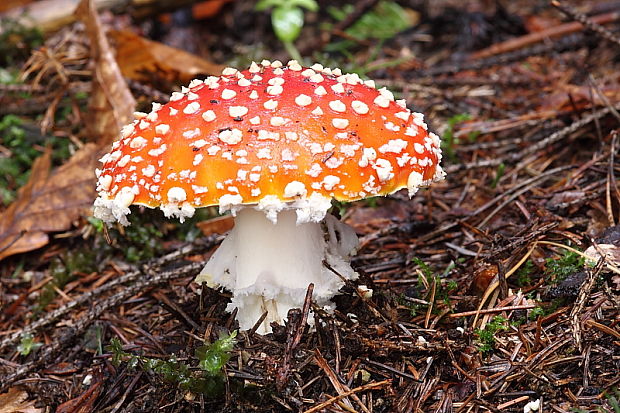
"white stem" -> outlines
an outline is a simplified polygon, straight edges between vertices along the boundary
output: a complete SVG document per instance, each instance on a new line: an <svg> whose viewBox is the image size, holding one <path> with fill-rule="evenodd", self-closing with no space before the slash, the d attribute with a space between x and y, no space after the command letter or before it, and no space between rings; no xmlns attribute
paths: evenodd
<svg viewBox="0 0 620 413"><path fill-rule="evenodd" d="M271 332L270 323L274 321L281 324L285 319L290 308L302 308L308 284L314 283L313 299L320 306L333 306L330 300L343 284L342 280L324 265L324 260L341 275L350 280L358 277L349 264L349 258L355 251L358 241L353 229L328 214L323 222L297 224L295 211L290 209L279 212L276 224L267 219L264 212L247 207L239 211L235 219L235 226L195 280L199 283L206 282L212 287L222 286L234 293L232 301L227 308L228 312L238 307L237 316L241 329L250 329L266 310L269 314L258 330L262 335Z"/></svg>

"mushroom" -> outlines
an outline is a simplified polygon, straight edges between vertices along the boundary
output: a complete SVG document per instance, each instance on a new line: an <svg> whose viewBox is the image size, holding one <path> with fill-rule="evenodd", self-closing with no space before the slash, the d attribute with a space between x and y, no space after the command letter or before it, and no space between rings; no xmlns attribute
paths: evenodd
<svg viewBox="0 0 620 413"><path fill-rule="evenodd" d="M387 195L406 187L411 197L419 188L443 177L439 137L429 132L421 114L412 112L386 89L375 90L373 81L316 64L309 68L292 61L287 63L263 61L242 71L226 67L221 76L192 81L188 87L174 93L166 105L154 104L150 114L138 113L133 123L123 128L121 138L102 159L103 167L97 171L99 195L94 204L94 215L107 223L128 224L129 205L136 204L161 209L166 217L177 217L182 221L194 214L195 208L218 205L221 214L230 211L235 218L235 226L196 278L196 282L228 289L233 295L228 311L238 308L237 318L241 329L250 329L265 312L269 313L257 332L270 333L270 323L285 321L289 309L302 306L308 285L314 283L313 299L320 307L332 308L331 299L343 284L343 279L354 279L358 276L348 263L358 243L354 230L327 213L332 200L353 201L372 196Z"/></svg>

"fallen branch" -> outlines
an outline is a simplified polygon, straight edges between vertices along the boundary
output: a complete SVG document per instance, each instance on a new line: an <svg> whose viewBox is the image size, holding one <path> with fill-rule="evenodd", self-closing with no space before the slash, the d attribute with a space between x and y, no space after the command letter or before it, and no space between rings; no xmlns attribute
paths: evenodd
<svg viewBox="0 0 620 413"><path fill-rule="evenodd" d="M19 331L15 332L8 337L0 341L0 351L9 346L17 344L20 339L23 335L33 334L38 330L54 322L74 308L92 300L115 287L130 282L134 281L147 272L152 272L168 263L176 260L182 256L196 251L198 246L194 244L191 244L162 257L145 264L141 270L136 270L115 279L101 286L83 294L59 308L48 313L42 318L29 324ZM208 249L214 246L223 238L218 236L207 238L205 243L201 245L201 249Z"/></svg>
<svg viewBox="0 0 620 413"><path fill-rule="evenodd" d="M40 352L35 360L17 368L15 372L0 378L0 393L4 392L16 381L24 377L35 369L49 362L54 356L88 328L91 323L106 311L116 306L136 294L143 292L147 289L168 281L184 277L191 274L195 274L202 269L204 263L192 263L176 269L155 274L151 270L145 274L141 273L138 275L143 275L142 279L135 284L124 289L112 296L101 301L97 304L82 317L73 323L72 327L56 341L46 347Z"/></svg>

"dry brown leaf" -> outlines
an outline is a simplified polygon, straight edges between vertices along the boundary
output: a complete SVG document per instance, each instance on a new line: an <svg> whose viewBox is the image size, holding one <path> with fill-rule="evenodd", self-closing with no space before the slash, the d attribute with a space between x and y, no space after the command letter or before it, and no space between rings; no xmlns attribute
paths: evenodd
<svg viewBox="0 0 620 413"><path fill-rule="evenodd" d="M230 215L226 215L224 216L218 217L203 221L197 223L196 226L201 230L202 234L206 236L214 234L223 234L229 231L233 228L234 224L234 218Z"/></svg>
<svg viewBox="0 0 620 413"><path fill-rule="evenodd" d="M47 244L49 240L47 233L66 230L80 216L89 214L95 194L95 182L94 171L99 153L97 145L87 144L62 166L50 173L50 152L46 153L34 162L29 181L19 192L18 197L0 217L0 260L10 255L33 250Z"/></svg>
<svg viewBox="0 0 620 413"><path fill-rule="evenodd" d="M185 51L143 38L129 31L113 31L109 33L116 43L117 55L117 60L122 72L126 77L137 80L143 79L141 72L149 72L162 71L173 74L181 83L187 83L200 74L214 75L221 73L223 66L215 64Z"/></svg>
<svg viewBox="0 0 620 413"><path fill-rule="evenodd" d="M95 64L93 83L89 105L89 111L85 119L88 133L100 144L108 144L116 139L121 128L132 120L132 115L135 109L136 103L127 85L119 68L100 21L91 0L82 0L76 11L76 15L84 22L90 41L92 54Z"/></svg>
<svg viewBox="0 0 620 413"><path fill-rule="evenodd" d="M28 393L15 387L11 387L8 392L0 395L0 413L38 413L43 411L43 409L34 407L36 401L27 401Z"/></svg>

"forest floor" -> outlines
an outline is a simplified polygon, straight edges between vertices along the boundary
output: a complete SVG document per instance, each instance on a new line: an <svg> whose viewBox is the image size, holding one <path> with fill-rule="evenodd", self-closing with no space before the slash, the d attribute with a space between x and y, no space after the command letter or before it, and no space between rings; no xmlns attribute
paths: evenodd
<svg viewBox="0 0 620 413"><path fill-rule="evenodd" d="M142 210L131 215L131 226L106 228L91 216L97 161L134 110L150 111L151 101L166 102L170 94L195 77L217 74L224 66L247 67L252 60L290 58L271 28L271 11L255 11L255 1L215 0L184 9L162 10L165 1L152 1L94 13L84 2L77 22L38 20L34 29L17 23L14 16L0 23L0 412L132 412L136 411L283 412L620 412L620 191L617 183L620 112L620 4L616 1L401 1L318 2L318 11L305 11L305 24L296 45L306 64L317 62L374 79L424 114L431 129L441 136L446 179L408 199L405 193L338 206L335 212L358 232L361 247L351 263L361 278L342 287L334 314L326 314L307 300L305 308L290 314L288 324L265 336L237 329L235 317L224 310L231 294L191 282L233 223L207 207L183 224L165 220L159 211ZM11 0L0 6L0 13L13 13L15 7L40 7L30 0ZM317 320L312 330L300 321L306 315ZM373 290L371 296L356 288L362 284Z"/></svg>

